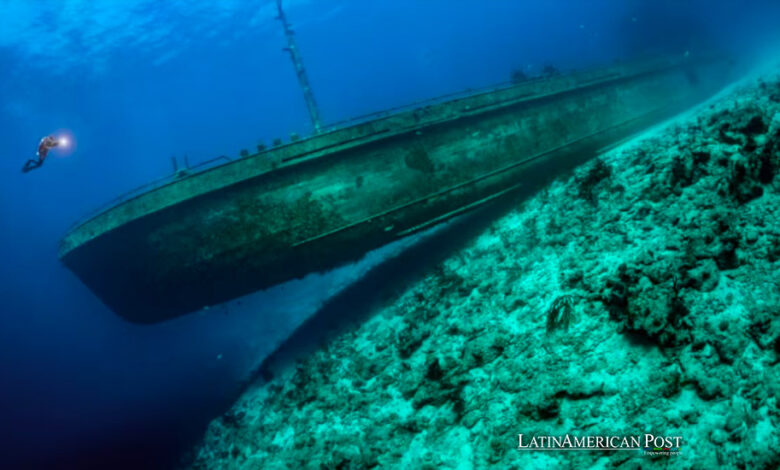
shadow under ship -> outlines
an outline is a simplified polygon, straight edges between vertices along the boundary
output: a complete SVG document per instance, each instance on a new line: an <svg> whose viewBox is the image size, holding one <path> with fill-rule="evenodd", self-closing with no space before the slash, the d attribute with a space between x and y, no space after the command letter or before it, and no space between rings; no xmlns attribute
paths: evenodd
<svg viewBox="0 0 780 470"><path fill-rule="evenodd" d="M315 128L314 135L164 182L144 191L133 194L72 228L60 243L59 257L113 312L134 323L159 322L360 258L368 251L441 222L513 192L538 185L631 136L711 96L726 83L730 63L721 56L664 56L544 77L433 101L348 125L323 129L290 33L291 51ZM279 10L287 32L289 26Z"/></svg>

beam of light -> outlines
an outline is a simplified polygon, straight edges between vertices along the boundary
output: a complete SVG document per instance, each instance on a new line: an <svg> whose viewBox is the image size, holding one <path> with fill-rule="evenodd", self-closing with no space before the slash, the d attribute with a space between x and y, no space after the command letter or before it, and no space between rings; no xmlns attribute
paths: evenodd
<svg viewBox="0 0 780 470"><path fill-rule="evenodd" d="M52 134L58 142L58 145L51 154L61 157L66 157L74 153L76 149L76 140L72 132L67 129L61 129Z"/></svg>

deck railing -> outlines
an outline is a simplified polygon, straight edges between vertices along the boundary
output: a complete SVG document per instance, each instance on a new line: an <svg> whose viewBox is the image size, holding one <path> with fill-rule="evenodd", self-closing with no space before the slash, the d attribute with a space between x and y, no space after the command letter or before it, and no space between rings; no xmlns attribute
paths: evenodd
<svg viewBox="0 0 780 470"><path fill-rule="evenodd" d="M75 221L68 229L69 231L80 225L85 223L99 214L130 200L144 193L221 166L229 164L243 158L250 158L314 138L320 138L334 132L363 123L399 114L408 111L455 100L506 89L516 86L530 84L547 80L550 76L538 76L529 78L520 82L505 82L484 87L463 90L413 102L406 104L340 121L324 126L320 133L314 133L294 141L272 146L263 150L234 159L223 155L201 162L194 166L179 170L167 176L150 182L128 191L93 209ZM584 74L597 70L603 70L607 67L603 64L570 71L562 72L557 76L565 77L574 74ZM636 61L619 62L623 64L641 61Z"/></svg>

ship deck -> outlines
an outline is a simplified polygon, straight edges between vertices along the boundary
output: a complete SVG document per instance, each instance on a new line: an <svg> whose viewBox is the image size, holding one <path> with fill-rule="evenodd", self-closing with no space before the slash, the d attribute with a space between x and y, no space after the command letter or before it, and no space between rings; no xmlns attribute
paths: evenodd
<svg viewBox="0 0 780 470"><path fill-rule="evenodd" d="M368 250L487 203L521 187L527 187L676 112L711 93L723 84L723 60L716 58L659 57L543 78L444 98L333 127L319 134L162 183L126 198L75 226L60 243L60 259L114 311L136 323L161 321L359 257Z"/></svg>

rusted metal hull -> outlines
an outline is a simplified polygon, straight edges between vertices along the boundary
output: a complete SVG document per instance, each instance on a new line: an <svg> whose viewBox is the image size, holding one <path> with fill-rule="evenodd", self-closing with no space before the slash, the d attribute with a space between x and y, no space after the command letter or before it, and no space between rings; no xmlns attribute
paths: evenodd
<svg viewBox="0 0 780 470"><path fill-rule="evenodd" d="M725 61L717 59L660 58L532 81L435 104L328 132L184 178L137 196L99 214L68 232L60 247L60 259L116 313L133 322L148 323L169 319L316 271L324 270L359 257L369 250L483 204L519 188L532 186L596 154L600 150L669 116L714 92L725 80Z"/></svg>

